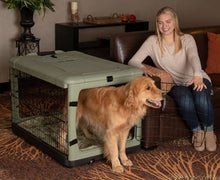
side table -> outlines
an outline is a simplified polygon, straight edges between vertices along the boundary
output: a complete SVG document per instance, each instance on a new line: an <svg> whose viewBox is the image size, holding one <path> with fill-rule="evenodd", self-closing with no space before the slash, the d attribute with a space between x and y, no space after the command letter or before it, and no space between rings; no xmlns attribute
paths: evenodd
<svg viewBox="0 0 220 180"><path fill-rule="evenodd" d="M124 22L108 24L92 24L88 23L80 22L77 24L72 23L74 22L62 23L56 23L55 26L55 49L57 50L70 51L75 50L79 50L80 48L79 35L81 29L85 29L98 28L107 27L124 26L124 28L125 32L140 31L147 31L149 28L149 22L147 21L138 20L134 22Z"/></svg>

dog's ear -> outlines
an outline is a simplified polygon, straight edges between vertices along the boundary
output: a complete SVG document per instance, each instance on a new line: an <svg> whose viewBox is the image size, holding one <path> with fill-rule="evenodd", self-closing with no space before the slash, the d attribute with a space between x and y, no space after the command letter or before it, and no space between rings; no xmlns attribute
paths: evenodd
<svg viewBox="0 0 220 180"><path fill-rule="evenodd" d="M126 98L124 104L125 107L129 108L133 107L132 108L137 106L137 99L135 95L134 90L135 90L133 86L130 85L129 88Z"/></svg>

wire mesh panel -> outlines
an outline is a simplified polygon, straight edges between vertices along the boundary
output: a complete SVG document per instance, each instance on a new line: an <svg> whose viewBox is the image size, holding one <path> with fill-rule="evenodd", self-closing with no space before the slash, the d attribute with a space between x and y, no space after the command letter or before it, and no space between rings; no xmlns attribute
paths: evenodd
<svg viewBox="0 0 220 180"><path fill-rule="evenodd" d="M38 138L43 141L62 152L67 153L66 139L67 131L67 126L68 122L67 115L67 90L56 86L52 84L39 79L29 75L22 72L18 72L18 97L13 96L13 98L17 98L18 102L19 116L15 121L18 126L29 132Z"/></svg>

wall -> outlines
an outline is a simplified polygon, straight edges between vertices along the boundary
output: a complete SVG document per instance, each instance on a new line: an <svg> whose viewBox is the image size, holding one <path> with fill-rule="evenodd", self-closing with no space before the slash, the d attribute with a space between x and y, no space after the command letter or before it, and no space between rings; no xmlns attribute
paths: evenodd
<svg viewBox="0 0 220 180"><path fill-rule="evenodd" d="M220 25L220 0L209 0L211 1L203 0L177 0L177 11L179 15L180 25L184 27L196 27L201 26L216 25Z"/></svg>
<svg viewBox="0 0 220 180"><path fill-rule="evenodd" d="M148 20L150 24L150 29L154 29L155 23L154 24L155 15L159 8L166 6L170 6L177 10L181 21L180 24L183 27L209 25L219 25L220 19L220 11L216 8L220 7L220 1L218 0L177 0L112 0L74 0L78 1L81 20L85 17L90 14L94 16L111 16L114 12L128 14L136 14L137 19ZM4 3L0 2L0 23L1 21L0 32L1 37L0 44L0 83L9 81L9 60L12 56L16 56L17 50L15 44L15 40L23 30L19 26L20 17L18 11L14 10L8 10ZM32 29L32 33L37 37L40 38L40 50L43 51L54 50L55 48L54 27L55 23L70 21L70 11L69 4L70 0L51 0L55 5L55 13L47 11L45 17L35 12L34 17L35 25ZM116 33L114 32L123 30L119 28L115 30L102 30L98 29L94 35L94 30L81 31L80 41L85 41L92 38L96 38L96 34L107 32Z"/></svg>

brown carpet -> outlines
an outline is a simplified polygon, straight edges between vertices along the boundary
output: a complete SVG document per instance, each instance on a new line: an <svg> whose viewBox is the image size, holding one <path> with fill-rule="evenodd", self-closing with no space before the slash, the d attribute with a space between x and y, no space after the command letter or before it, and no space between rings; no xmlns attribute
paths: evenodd
<svg viewBox="0 0 220 180"><path fill-rule="evenodd" d="M5 92L4 94L0 94L0 180L106 180L154 180L215 180L220 179L220 154L219 147L216 152L212 153L206 151L202 152L196 152L192 147L189 141L189 139L185 138L170 142L163 143L156 149L150 151L140 150L138 152L129 154L129 158L132 160L134 165L131 167L125 167L125 172L120 174L114 173L112 172L109 164L104 160L96 162L91 165L87 164L79 167L69 168L64 167L40 151L12 133L11 126L11 117L10 92Z"/></svg>

